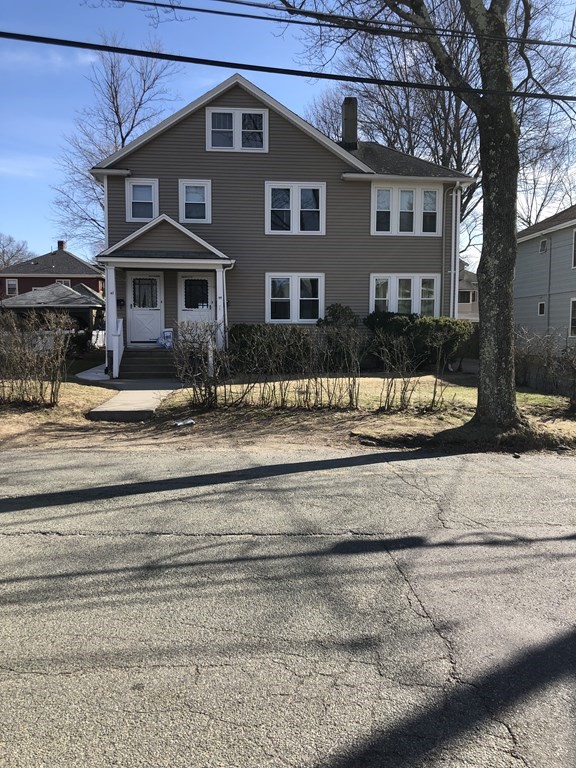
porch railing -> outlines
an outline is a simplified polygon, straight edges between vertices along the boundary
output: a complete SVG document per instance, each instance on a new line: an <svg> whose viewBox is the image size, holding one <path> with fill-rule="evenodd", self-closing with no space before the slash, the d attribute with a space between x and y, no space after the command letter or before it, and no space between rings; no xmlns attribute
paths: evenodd
<svg viewBox="0 0 576 768"><path fill-rule="evenodd" d="M121 360L124 352L123 323L123 319L118 319L117 324L116 331L111 333L112 351L112 378L118 378Z"/></svg>

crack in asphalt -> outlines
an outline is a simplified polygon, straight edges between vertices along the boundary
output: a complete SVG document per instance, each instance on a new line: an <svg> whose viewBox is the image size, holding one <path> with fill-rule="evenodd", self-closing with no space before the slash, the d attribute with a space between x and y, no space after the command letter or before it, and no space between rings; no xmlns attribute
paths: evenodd
<svg viewBox="0 0 576 768"><path fill-rule="evenodd" d="M496 715L490 702L482 693L478 686L462 678L458 670L455 649L450 639L440 628L416 591L408 576L390 550L386 549L387 553L409 591L407 595L407 601L412 610L421 618L425 618L441 641L446 649L446 656L451 667L450 676L453 683L464 687L468 687L475 691L478 700L482 705L491 721L498 724L505 729L511 742L512 746L507 752L510 756L519 761L527 768L532 768L530 764L519 751L519 741L511 726L501 718ZM417 609L414 604L415 600Z"/></svg>

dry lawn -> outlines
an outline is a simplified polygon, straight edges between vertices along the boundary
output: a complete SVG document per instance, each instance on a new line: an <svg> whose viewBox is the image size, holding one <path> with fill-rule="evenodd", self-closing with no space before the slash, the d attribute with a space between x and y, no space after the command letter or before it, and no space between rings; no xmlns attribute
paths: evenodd
<svg viewBox="0 0 576 768"><path fill-rule="evenodd" d="M453 374L446 383L443 409L431 413L424 410L424 404L430 400L432 377L420 377L411 410L400 413L378 413L383 379L376 377L364 377L361 382L361 409L353 412L324 410L316 411L263 409L251 406L230 407L208 412L193 412L187 402L185 391L177 392L164 402L153 421L137 424L90 422L85 417L86 412L114 395L114 390L71 383L63 384L60 404L52 409L0 408L0 446L7 448L65 446L88 452L94 447L121 450L152 450L157 447L171 446L176 450L210 449L215 450L246 446L262 450L308 448L318 445L340 447L386 445L410 447L418 445L448 429L465 424L473 415L476 399L475 378L470 374ZM566 417L567 399L523 391L517 395L520 407L533 424L555 436L560 443L573 450L576 445L576 419ZM188 417L194 418L196 424L178 428L174 423Z"/></svg>

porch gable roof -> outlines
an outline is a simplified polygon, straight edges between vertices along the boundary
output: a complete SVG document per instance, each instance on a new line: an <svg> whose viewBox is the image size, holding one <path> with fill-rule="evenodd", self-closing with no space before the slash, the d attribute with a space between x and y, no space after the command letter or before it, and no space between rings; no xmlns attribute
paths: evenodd
<svg viewBox="0 0 576 768"><path fill-rule="evenodd" d="M118 258L124 260L137 261L143 259L147 261L151 259L158 260L198 260L214 262L224 265L235 263L221 251L165 214L161 214L157 217L109 248L103 251L97 256L97 260L105 263L110 262ZM167 224L177 230L190 241L190 250L155 250L145 249L139 250L127 248L140 238L161 224Z"/></svg>

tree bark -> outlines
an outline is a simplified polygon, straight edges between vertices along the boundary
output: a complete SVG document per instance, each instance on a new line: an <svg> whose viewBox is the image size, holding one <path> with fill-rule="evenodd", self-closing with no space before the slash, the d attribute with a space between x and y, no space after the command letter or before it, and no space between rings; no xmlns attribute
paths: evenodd
<svg viewBox="0 0 576 768"><path fill-rule="evenodd" d="M477 113L480 144L483 196L483 246L478 272L480 315L480 364L477 411L473 420L475 424L501 431L518 428L525 423L516 406L514 361L514 327L513 280L517 249L516 234L517 190L519 167L519 130L510 96L503 93L488 93L483 96L481 108ZM483 86L492 91L512 91L512 83L507 46L500 40L480 40L480 64ZM489 18L487 33L504 38L506 32L504 15Z"/></svg>

